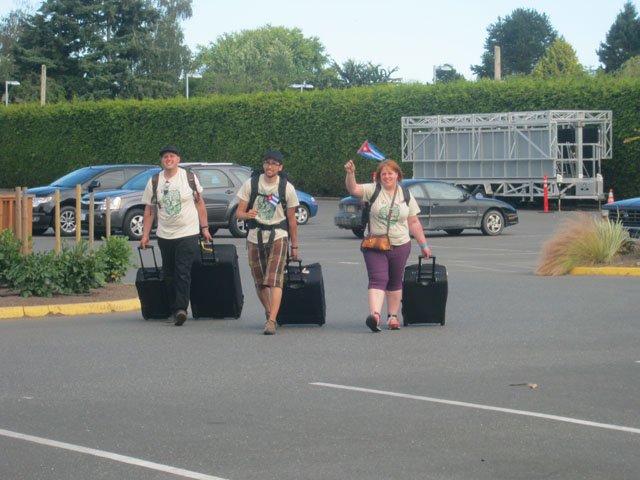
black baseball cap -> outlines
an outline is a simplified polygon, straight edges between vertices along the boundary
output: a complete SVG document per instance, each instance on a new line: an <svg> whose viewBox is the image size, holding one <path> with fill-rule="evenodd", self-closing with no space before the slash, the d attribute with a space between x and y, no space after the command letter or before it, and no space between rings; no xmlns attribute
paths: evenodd
<svg viewBox="0 0 640 480"><path fill-rule="evenodd" d="M161 157L166 153L173 153L178 156L180 155L178 148L172 145L167 145L160 151L160 155Z"/></svg>
<svg viewBox="0 0 640 480"><path fill-rule="evenodd" d="M281 164L283 164L283 158L281 152L280 152L276 150L270 150L263 156L262 160L263 162L267 160L268 159L272 159L276 161Z"/></svg>

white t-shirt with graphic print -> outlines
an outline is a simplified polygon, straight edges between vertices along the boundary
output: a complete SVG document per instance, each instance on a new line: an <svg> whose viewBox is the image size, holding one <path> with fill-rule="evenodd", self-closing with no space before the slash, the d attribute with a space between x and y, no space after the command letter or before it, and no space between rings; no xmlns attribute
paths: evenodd
<svg viewBox="0 0 640 480"><path fill-rule="evenodd" d="M404 202L403 190L399 185L393 205L390 220L389 236L392 245L401 245L410 241L410 235L407 221L408 217L417 215L421 210L411 192L409 202ZM378 196L370 211L370 223L369 227L371 232L376 235L382 235L386 233L387 227L387 219L394 192L388 193L383 186ZM363 184L363 201L368 202L374 192L376 187L376 183Z"/></svg>
<svg viewBox="0 0 640 480"><path fill-rule="evenodd" d="M285 213L279 200L276 200L273 196L278 197L279 181L279 177L275 182L271 183L266 182L264 174L260 174L258 185L258 194L253 206L249 205L247 211L252 208L259 210L256 219L260 224L271 225L277 224L285 220ZM299 205L299 201L295 192L295 187L288 181L285 189L287 208L294 208ZM237 195L240 200L249 201L251 193L251 178L242 185ZM247 239L250 243L258 243L257 229L250 229ZM288 236L287 230L276 228L274 239L275 240ZM263 230L263 241L267 242L271 232L267 230Z"/></svg>
<svg viewBox="0 0 640 480"><path fill-rule="evenodd" d="M199 219L194 200L193 191L188 182L186 169L178 168L178 172L168 180L164 177L164 171L160 171L157 188L157 199L156 212L158 225L156 233L157 237L165 239L175 239L200 234L200 228ZM151 206L152 192L152 180L150 179L145 188L143 195L142 202ZM198 192L203 192L196 175L193 175Z"/></svg>

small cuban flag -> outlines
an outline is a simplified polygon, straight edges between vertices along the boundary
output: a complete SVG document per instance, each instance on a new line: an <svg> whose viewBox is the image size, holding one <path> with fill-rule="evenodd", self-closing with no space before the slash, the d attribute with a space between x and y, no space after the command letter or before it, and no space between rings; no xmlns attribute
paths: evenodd
<svg viewBox="0 0 640 480"><path fill-rule="evenodd" d="M380 161L385 160L386 156L372 146L368 141L365 141L358 151L357 153L368 158Z"/></svg>
<svg viewBox="0 0 640 480"><path fill-rule="evenodd" d="M279 202L279 198L277 195L273 194L271 194L267 199L267 203L268 203L274 207L274 208L277 207L277 206Z"/></svg>

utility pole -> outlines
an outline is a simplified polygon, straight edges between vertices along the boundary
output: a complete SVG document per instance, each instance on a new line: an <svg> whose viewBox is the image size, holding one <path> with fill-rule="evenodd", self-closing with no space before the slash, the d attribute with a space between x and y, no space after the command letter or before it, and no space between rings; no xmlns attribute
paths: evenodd
<svg viewBox="0 0 640 480"><path fill-rule="evenodd" d="M41 68L41 98L40 102L43 106L46 102L46 65L42 63Z"/></svg>
<svg viewBox="0 0 640 480"><path fill-rule="evenodd" d="M497 80L501 80L501 54L500 47L495 45L494 50L494 79Z"/></svg>

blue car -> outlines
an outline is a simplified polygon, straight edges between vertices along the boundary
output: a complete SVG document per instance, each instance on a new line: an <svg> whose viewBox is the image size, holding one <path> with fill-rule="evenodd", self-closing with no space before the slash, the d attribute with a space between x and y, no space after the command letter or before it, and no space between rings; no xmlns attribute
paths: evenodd
<svg viewBox="0 0 640 480"><path fill-rule="evenodd" d="M607 204L602 206L602 212L603 216L608 218L612 223L620 222L629 232L630 236L636 238L640 237L640 197L636 197Z"/></svg>
<svg viewBox="0 0 640 480"><path fill-rule="evenodd" d="M307 223L310 217L316 216L318 209L318 205L314 197L306 193L296 190L296 192L300 205L296 208L295 215L297 224L303 225Z"/></svg>

